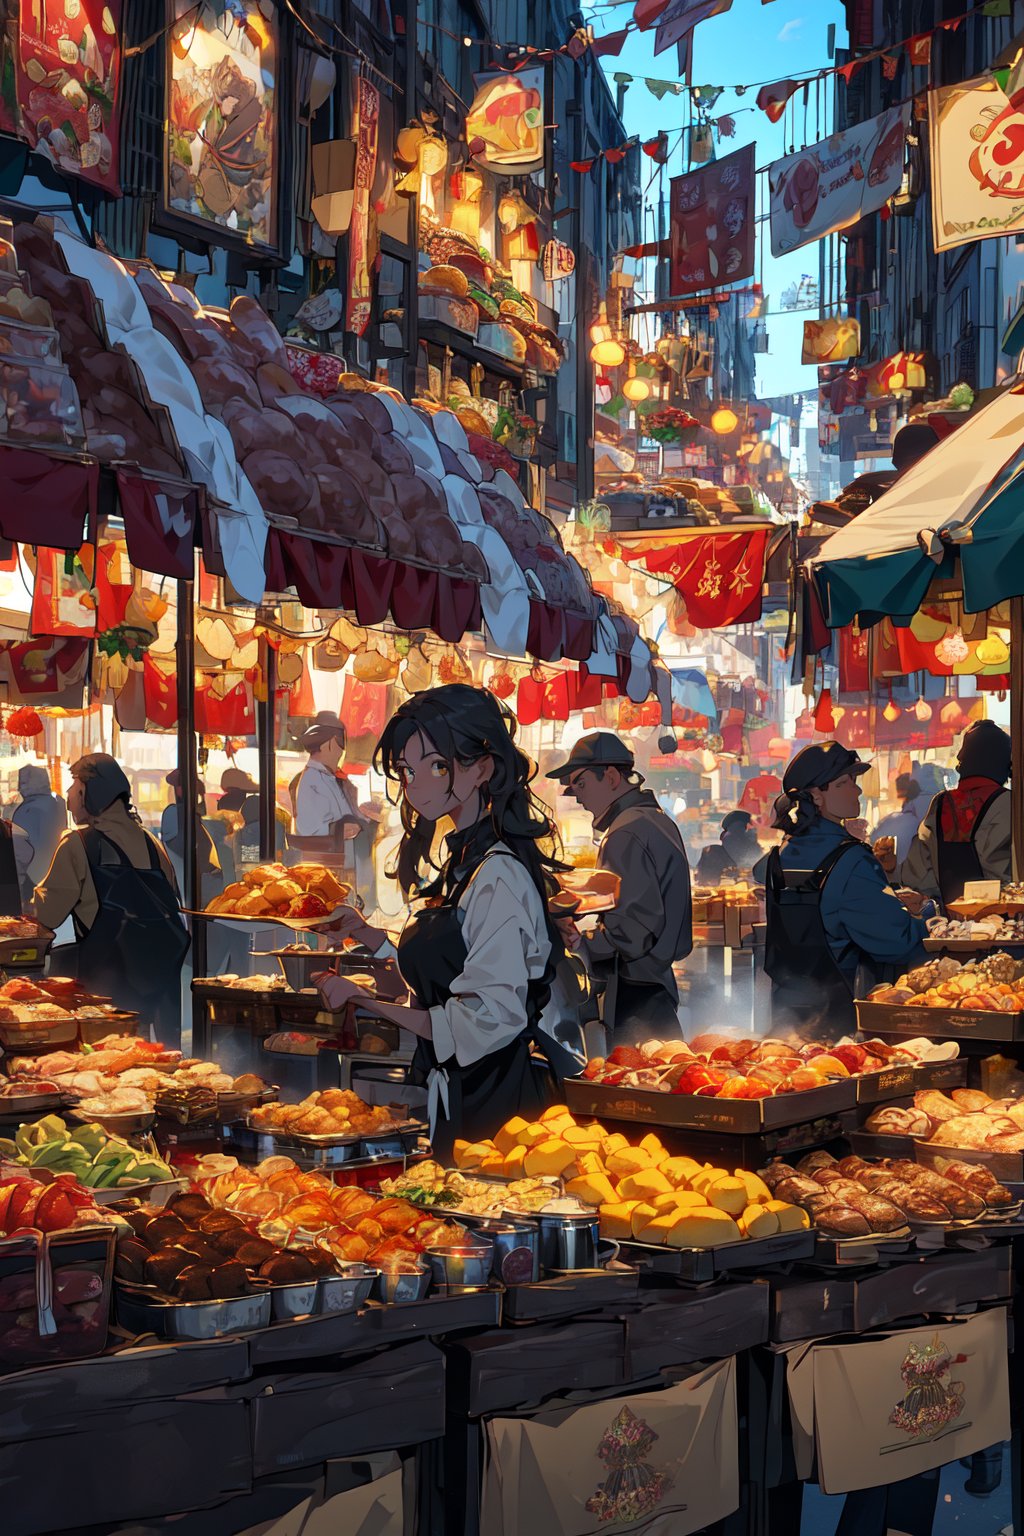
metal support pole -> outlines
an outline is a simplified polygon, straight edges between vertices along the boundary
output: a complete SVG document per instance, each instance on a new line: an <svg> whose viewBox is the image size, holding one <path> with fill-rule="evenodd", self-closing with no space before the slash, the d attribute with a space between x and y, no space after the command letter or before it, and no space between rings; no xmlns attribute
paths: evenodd
<svg viewBox="0 0 1024 1536"><path fill-rule="evenodd" d="M195 728L195 625L194 584L192 580L179 580L176 585L177 615L177 701L178 707L177 752L181 797L179 808L182 834L183 885L181 898L184 908L196 911L203 905L198 865L198 777ZM192 944L189 958L192 976L205 976L207 969L207 934L205 921L192 919L191 924ZM193 998L192 1029L195 1034L197 1007Z"/></svg>
<svg viewBox="0 0 1024 1536"><path fill-rule="evenodd" d="M1012 822L1013 873L1016 880L1024 869L1024 597L1016 596L1010 600L1011 635L1010 640L1010 706Z"/></svg>
<svg viewBox="0 0 1024 1536"><path fill-rule="evenodd" d="M259 759L260 816L260 856L263 861L276 860L277 838L276 815L276 712L277 654L264 635L260 640L262 673L265 683L266 699L258 699L256 705L257 742Z"/></svg>

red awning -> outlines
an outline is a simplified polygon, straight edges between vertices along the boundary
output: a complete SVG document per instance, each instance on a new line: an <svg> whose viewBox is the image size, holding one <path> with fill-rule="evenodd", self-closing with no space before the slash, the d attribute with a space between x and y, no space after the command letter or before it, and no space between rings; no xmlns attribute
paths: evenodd
<svg viewBox="0 0 1024 1536"><path fill-rule="evenodd" d="M78 458L67 459L35 449L4 445L0 451L0 536L11 541L76 551L84 541L87 518L94 526L98 500L100 471L96 461Z"/></svg>

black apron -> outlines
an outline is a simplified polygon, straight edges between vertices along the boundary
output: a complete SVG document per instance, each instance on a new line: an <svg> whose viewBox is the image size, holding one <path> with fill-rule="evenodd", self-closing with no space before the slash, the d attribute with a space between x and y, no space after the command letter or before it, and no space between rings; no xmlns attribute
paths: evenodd
<svg viewBox="0 0 1024 1536"><path fill-rule="evenodd" d="M942 830L942 808L947 794L938 795L936 805L936 846L938 879L943 905L948 908L949 904L962 900L966 883L986 879L975 844L977 833L986 815L996 800L1007 791L998 786L980 808L972 827L969 841L961 842L946 839Z"/></svg>
<svg viewBox="0 0 1024 1536"><path fill-rule="evenodd" d="M142 1015L141 1024L156 1024L158 1036L166 1046L180 1043L180 973L190 942L171 883L160 863L155 843L147 834L150 868L135 868L123 850L96 827L80 831L100 909L90 930L73 914L77 945L77 977L94 994L111 997L117 1006Z"/></svg>
<svg viewBox="0 0 1024 1536"><path fill-rule="evenodd" d="M448 1115L439 1112L432 1140L435 1158L450 1163L455 1138L473 1142L488 1139L511 1117L518 1114L530 1121L536 1120L545 1106L555 1101L555 1090L563 1074L574 1075L580 1068L570 1052L538 1030L537 1021L551 987L547 975L528 984L527 1015L522 1033L506 1045L463 1068L453 1057L443 1065L447 1075ZM436 903L422 907L406 924L398 944L398 963L403 977L421 1008L428 1009L449 1002L453 982L464 970L467 954L458 913L459 903L482 862L481 858ZM417 1044L409 1080L420 1087L428 1083L431 1072L440 1066L431 1041L420 1039ZM529 1049L532 1043L548 1065L536 1062ZM510 857L514 855L498 853L483 856Z"/></svg>
<svg viewBox="0 0 1024 1536"><path fill-rule="evenodd" d="M12 825L8 820L0 818L0 915L7 917L21 916L23 912L23 901L14 848L14 837Z"/></svg>
<svg viewBox="0 0 1024 1536"><path fill-rule="evenodd" d="M829 947L821 913L821 897L826 881L847 849L864 846L850 837L842 842L813 870L783 870L778 848L769 855L766 876L766 946L764 967L772 982L772 1027L787 1028L809 1039L833 1043L857 1027L852 988Z"/></svg>

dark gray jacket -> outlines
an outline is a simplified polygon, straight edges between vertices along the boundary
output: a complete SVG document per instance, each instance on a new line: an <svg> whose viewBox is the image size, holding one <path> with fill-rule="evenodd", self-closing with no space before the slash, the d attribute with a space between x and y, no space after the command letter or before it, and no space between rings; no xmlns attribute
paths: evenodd
<svg viewBox="0 0 1024 1536"><path fill-rule="evenodd" d="M635 787L620 798L594 828L603 835L597 866L620 876L620 898L615 908L602 916L596 935L583 941L583 953L598 974L616 959L620 978L638 984L661 986L674 1000L678 993L672 970L672 962L685 958L692 951L692 914L690 873L685 848L675 821L661 809L653 793Z"/></svg>

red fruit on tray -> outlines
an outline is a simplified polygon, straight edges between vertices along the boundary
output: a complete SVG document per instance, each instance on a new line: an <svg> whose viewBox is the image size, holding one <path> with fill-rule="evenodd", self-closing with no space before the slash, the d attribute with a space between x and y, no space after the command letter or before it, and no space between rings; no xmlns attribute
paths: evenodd
<svg viewBox="0 0 1024 1536"><path fill-rule="evenodd" d="M604 1058L598 1057L594 1057L588 1063L582 1074L584 1080L593 1081L602 1076L606 1064Z"/></svg>
<svg viewBox="0 0 1024 1536"><path fill-rule="evenodd" d="M850 1073L856 1073L862 1071L869 1055L862 1046L853 1043L834 1046L829 1053L842 1063Z"/></svg>
<svg viewBox="0 0 1024 1536"><path fill-rule="evenodd" d="M647 1066L647 1061L642 1052L633 1047L627 1046L617 1046L612 1051L607 1059L609 1064L629 1070L633 1070Z"/></svg>
<svg viewBox="0 0 1024 1536"><path fill-rule="evenodd" d="M0 1186L0 1234L6 1233L8 1224L8 1215L11 1200L17 1186L13 1183Z"/></svg>
<svg viewBox="0 0 1024 1536"><path fill-rule="evenodd" d="M74 1224L76 1216L76 1207L66 1189L54 1182L44 1189L37 1203L33 1219L35 1225L43 1232L52 1232L64 1229Z"/></svg>
<svg viewBox="0 0 1024 1536"><path fill-rule="evenodd" d="M7 1232L12 1233L21 1227L34 1225L34 1215L43 1187L32 1183L20 1183L13 1192L7 1209L6 1220Z"/></svg>
<svg viewBox="0 0 1024 1536"><path fill-rule="evenodd" d="M789 1075L784 1081L781 1091L790 1091L797 1092L810 1090L824 1086L822 1076L809 1067L800 1067Z"/></svg>

